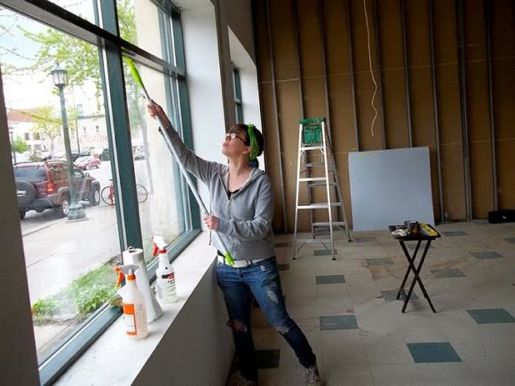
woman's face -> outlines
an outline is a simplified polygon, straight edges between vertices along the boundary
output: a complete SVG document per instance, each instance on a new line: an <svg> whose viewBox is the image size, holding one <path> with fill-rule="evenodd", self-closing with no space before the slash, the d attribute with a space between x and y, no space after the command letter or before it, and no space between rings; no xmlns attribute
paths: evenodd
<svg viewBox="0 0 515 386"><path fill-rule="evenodd" d="M247 144L246 134L239 130L230 130L226 135L222 144L222 151L225 156L230 157L237 157L242 155L248 153L250 148Z"/></svg>

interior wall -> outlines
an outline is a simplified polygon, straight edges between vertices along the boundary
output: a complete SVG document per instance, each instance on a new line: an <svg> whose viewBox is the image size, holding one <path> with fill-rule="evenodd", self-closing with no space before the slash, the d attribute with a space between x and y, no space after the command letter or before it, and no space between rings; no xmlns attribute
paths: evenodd
<svg viewBox="0 0 515 386"><path fill-rule="evenodd" d="M428 146L430 150L434 213L438 221L486 218L489 210L515 207L515 136L515 19L515 3L510 0L423 0L417 1L395 0L294 0L286 1L254 0L255 42L264 130L268 150L266 158L274 185L276 206L274 224L276 231L293 231L298 122L302 117L325 116L329 124L348 217L351 218L348 160L348 152L423 146ZM371 104L374 90L370 65L378 88L374 104L379 113L372 127L374 112ZM301 217L301 224L306 227L309 219Z"/></svg>
<svg viewBox="0 0 515 386"><path fill-rule="evenodd" d="M217 30L215 16L215 10L212 4L206 0L200 7L182 9L181 15L183 28L183 36L185 52L188 91L194 147L196 154L207 160L224 163L225 161L221 151L222 141L225 134L225 128L222 84L220 80L220 71L218 52ZM198 183L198 190L205 204L209 206L209 194L207 188L204 184Z"/></svg>
<svg viewBox="0 0 515 386"><path fill-rule="evenodd" d="M234 351L230 329L226 326L227 318L222 293L216 288L216 262L208 270L185 304L132 384L136 386L185 385L197 385L216 386L225 384L231 365Z"/></svg>

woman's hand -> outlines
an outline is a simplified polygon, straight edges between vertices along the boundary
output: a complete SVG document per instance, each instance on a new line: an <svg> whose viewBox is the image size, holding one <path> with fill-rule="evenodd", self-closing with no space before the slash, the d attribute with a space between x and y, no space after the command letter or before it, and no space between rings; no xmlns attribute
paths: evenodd
<svg viewBox="0 0 515 386"><path fill-rule="evenodd" d="M211 230L215 230L215 232L218 228L218 223L219 221L217 217L212 215L208 215L210 216L206 216L203 218L204 224Z"/></svg>
<svg viewBox="0 0 515 386"><path fill-rule="evenodd" d="M157 117L163 127L164 128L170 126L170 121L166 114L163 110L161 106L153 101L151 101L147 106L147 110L149 113L151 117L155 119Z"/></svg>

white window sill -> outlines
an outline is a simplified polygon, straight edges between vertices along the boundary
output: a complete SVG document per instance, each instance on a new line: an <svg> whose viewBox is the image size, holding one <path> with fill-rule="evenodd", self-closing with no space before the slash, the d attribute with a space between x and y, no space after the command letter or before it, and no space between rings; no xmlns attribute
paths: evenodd
<svg viewBox="0 0 515 386"><path fill-rule="evenodd" d="M202 232L176 259L173 264L176 275L178 301L172 305L163 306L163 315L149 325L149 335L144 340L130 340L125 335L122 318L118 319L57 381L55 385L128 385L132 383L154 351L193 292L213 263L216 250L208 245L209 237L209 232ZM164 368L163 376L168 373Z"/></svg>

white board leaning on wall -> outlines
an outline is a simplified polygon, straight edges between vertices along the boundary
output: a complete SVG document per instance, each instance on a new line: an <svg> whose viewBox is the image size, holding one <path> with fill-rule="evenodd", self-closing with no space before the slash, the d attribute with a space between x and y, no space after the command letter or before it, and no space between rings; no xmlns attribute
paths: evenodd
<svg viewBox="0 0 515 386"><path fill-rule="evenodd" d="M434 224L434 216L432 198L430 162L428 147L408 148L376 151L354 152L349 153L349 173L351 196L353 231L384 230L391 224L400 224L406 220L414 220L426 223Z"/></svg>

